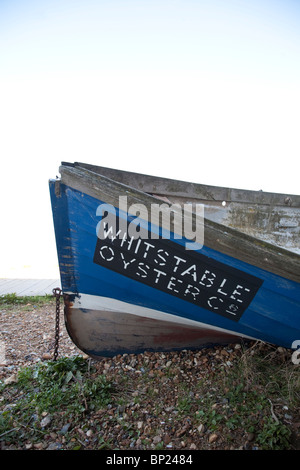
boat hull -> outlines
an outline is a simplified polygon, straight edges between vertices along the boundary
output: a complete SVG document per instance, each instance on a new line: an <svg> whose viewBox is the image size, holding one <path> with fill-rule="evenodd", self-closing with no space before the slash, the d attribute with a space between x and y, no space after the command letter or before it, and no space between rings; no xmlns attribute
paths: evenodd
<svg viewBox="0 0 300 470"><path fill-rule="evenodd" d="M83 295L79 294L78 296L68 294L65 298L65 314L67 330L74 343L92 357L113 356L126 353L142 353L146 351L168 351L184 349L197 349L218 344L225 344L239 342L242 337L220 328L214 328L202 323L160 311L103 297ZM69 299L75 299L74 303Z"/></svg>
<svg viewBox="0 0 300 470"><path fill-rule="evenodd" d="M50 189L61 279L65 302L65 319L67 329L72 340L81 350L93 357L112 356L119 354L142 352L146 350L165 351L184 349L196 349L214 344L225 344L247 339L257 339L290 348L295 340L300 339L300 291L298 282L273 273L205 245L200 250L185 252L184 239L146 239L138 245L136 240L130 244L128 239L124 243L124 237L99 238L98 206L107 202L61 182L50 181ZM118 207L114 207L116 213L120 216Z"/></svg>

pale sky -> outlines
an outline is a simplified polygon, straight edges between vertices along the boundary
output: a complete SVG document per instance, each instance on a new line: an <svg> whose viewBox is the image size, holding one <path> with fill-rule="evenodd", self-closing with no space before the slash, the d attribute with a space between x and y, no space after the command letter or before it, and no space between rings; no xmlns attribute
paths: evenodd
<svg viewBox="0 0 300 470"><path fill-rule="evenodd" d="M118 0L0 0L0 90L1 220L0 277L58 277L56 252L47 179L57 176L60 161L82 161L127 170L221 186L299 194L300 120L300 2L289 0Z"/></svg>

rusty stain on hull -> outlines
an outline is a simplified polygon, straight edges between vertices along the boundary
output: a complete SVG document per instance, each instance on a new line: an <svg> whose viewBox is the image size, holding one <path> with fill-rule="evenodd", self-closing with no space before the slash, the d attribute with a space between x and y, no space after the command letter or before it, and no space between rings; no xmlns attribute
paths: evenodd
<svg viewBox="0 0 300 470"><path fill-rule="evenodd" d="M65 307L65 318L67 331L75 344L84 352L94 357L109 356L125 353L150 350L170 351L182 348L197 349L212 344L224 344L241 341L241 337L233 335L220 331L201 327L197 328L175 323L119 312L77 308L72 308L72 303L67 299Z"/></svg>

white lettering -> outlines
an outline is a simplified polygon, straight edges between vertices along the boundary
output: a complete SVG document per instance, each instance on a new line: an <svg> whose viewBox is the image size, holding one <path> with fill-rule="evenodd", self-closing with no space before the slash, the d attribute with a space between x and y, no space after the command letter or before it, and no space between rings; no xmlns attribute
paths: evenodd
<svg viewBox="0 0 300 470"><path fill-rule="evenodd" d="M218 310L219 308L219 306L215 304L218 303L216 304L220 303L223 303L223 301L222 299L215 296L213 296L208 299L208 305L215 310Z"/></svg>
<svg viewBox="0 0 300 470"><path fill-rule="evenodd" d="M174 274L176 272L180 263L182 262L186 263L186 260L179 257L175 255L174 254L174 258L177 259L176 264L173 270Z"/></svg>
<svg viewBox="0 0 300 470"><path fill-rule="evenodd" d="M239 306L234 304L231 304L228 308L227 310L226 308L226 313L228 313L232 315L236 315L236 313L239 309Z"/></svg>
<svg viewBox="0 0 300 470"><path fill-rule="evenodd" d="M106 462L104 462L108 465L124 465L128 466L131 465L135 468L138 466L140 461L141 457L121 456L114 454L113 453L113 457L110 456L106 458Z"/></svg>
<svg viewBox="0 0 300 470"><path fill-rule="evenodd" d="M244 287L240 285L237 285L235 289L232 293L230 297L232 299L237 301L238 302L242 303L244 301L240 299L235 297L235 295L241 296L242 295L242 291L241 293L240 289L244 289L245 291L250 292L250 289Z"/></svg>
<svg viewBox="0 0 300 470"><path fill-rule="evenodd" d="M157 257L162 261L158 261L155 257L154 262L160 266L164 266L165 265L167 261L167 257L169 256L169 253L162 249L159 249L157 252ZM165 256L164 256L160 253L164 253Z"/></svg>
<svg viewBox="0 0 300 470"><path fill-rule="evenodd" d="M183 272L182 271L181 276L183 276L187 274L191 275L192 279L193 277L194 282L197 282L197 275L196 270L196 266L195 264L191 266ZM193 272L190 271L194 270L193 271Z"/></svg>
<svg viewBox="0 0 300 470"><path fill-rule="evenodd" d="M223 279L222 283L221 283L219 288L218 288L217 292L226 296L227 296L227 293L224 292L220 289L226 284L227 280L228 279Z"/></svg>
<svg viewBox="0 0 300 470"><path fill-rule="evenodd" d="M199 282L199 284L204 285L206 287L211 287L213 284L216 277L216 275L208 270L207 269L201 278ZM209 283L201 282L205 280L209 281ZM208 277L208 275L210 275L213 277Z"/></svg>
<svg viewBox="0 0 300 470"><path fill-rule="evenodd" d="M156 275L155 283L158 283L160 276L162 275L166 276L166 273L155 268L153 269L156 273L157 271L157 277Z"/></svg>
<svg viewBox="0 0 300 470"><path fill-rule="evenodd" d="M129 265L136 261L136 259L135 258L128 261L126 261L124 256L122 252L120 254L121 256L121 260L122 258L124 270L126 270Z"/></svg>
<svg viewBox="0 0 300 470"><path fill-rule="evenodd" d="M136 245L136 247L134 252L136 255L138 251L141 243L141 239L138 239L138 241Z"/></svg>
<svg viewBox="0 0 300 470"><path fill-rule="evenodd" d="M121 232L121 230L120 230L115 234L117 235L112 234L114 233L113 227L111 225L108 229L107 227L107 223L104 223L103 238L102 236L103 241L104 239L109 238L112 242L118 237Z"/></svg>
<svg viewBox="0 0 300 470"><path fill-rule="evenodd" d="M147 258L148 252L150 247L153 248L155 248L155 246L147 242L145 242L143 243L147 246L146 247L143 257L146 258Z"/></svg>
<svg viewBox="0 0 300 470"><path fill-rule="evenodd" d="M183 281L174 277L171 277L171 278L167 286L167 289L171 290L176 293L180 293L179 292L178 290L173 287L176 286L176 283L172 281L175 281L179 283L183 283Z"/></svg>
<svg viewBox="0 0 300 470"><path fill-rule="evenodd" d="M125 246L129 251L131 249L132 243L134 239L134 237L131 237L128 241L127 236L127 235L128 234L124 233L121 243L121 246L122 248L124 244ZM125 244L125 243L127 243L127 248Z"/></svg>
<svg viewBox="0 0 300 470"><path fill-rule="evenodd" d="M188 296L186 295L191 294L193 298L194 301L197 301L196 296L198 296L200 292L200 289L198 287L191 285L193 284L188 284L188 285L184 293L184 296ZM191 290L192 289L194 290Z"/></svg>
<svg viewBox="0 0 300 470"><path fill-rule="evenodd" d="M105 245L101 247L99 251L100 255L101 256L103 260L108 261L112 261L114 258L114 250L110 247L106 245Z"/></svg>
<svg viewBox="0 0 300 470"><path fill-rule="evenodd" d="M138 266L138 270L141 272L136 271L137 276L139 276L143 278L146 278L150 269L149 265L146 264L142 262L139 262Z"/></svg>

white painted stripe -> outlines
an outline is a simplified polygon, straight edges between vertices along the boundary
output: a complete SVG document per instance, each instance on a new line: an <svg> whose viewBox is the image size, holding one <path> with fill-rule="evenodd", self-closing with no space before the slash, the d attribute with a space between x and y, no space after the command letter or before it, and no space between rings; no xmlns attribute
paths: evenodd
<svg viewBox="0 0 300 470"><path fill-rule="evenodd" d="M81 308L93 310L118 312L164 321L175 323L187 326L190 326L202 329L213 330L249 339L255 339L255 338L229 330L218 327L193 320L161 311L137 305L106 297L90 295L88 294L79 294L79 298L76 294L73 308ZM65 292L70 295L75 295L71 292Z"/></svg>

